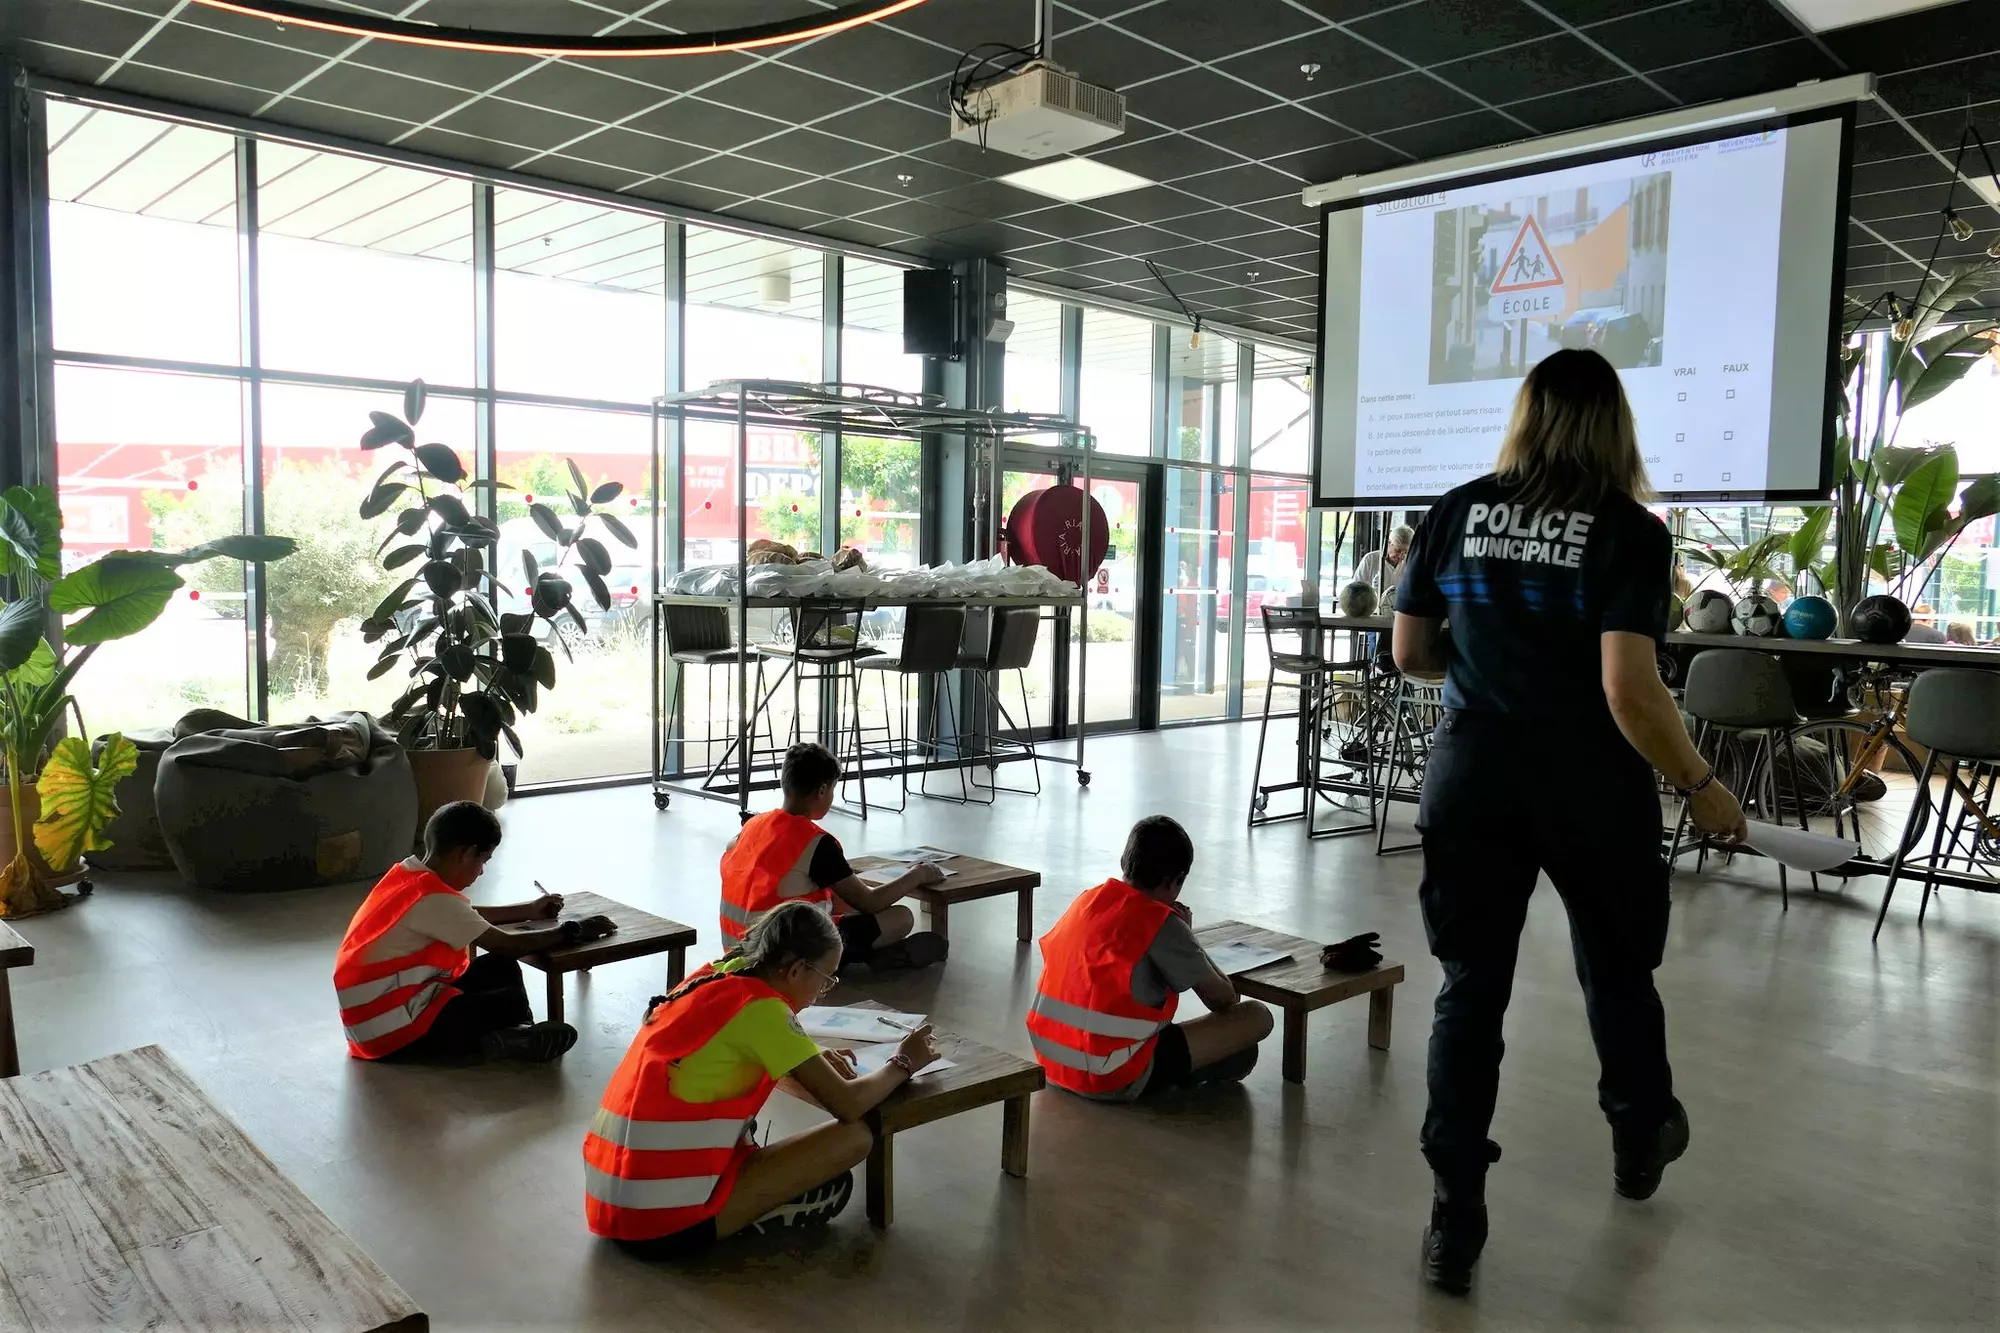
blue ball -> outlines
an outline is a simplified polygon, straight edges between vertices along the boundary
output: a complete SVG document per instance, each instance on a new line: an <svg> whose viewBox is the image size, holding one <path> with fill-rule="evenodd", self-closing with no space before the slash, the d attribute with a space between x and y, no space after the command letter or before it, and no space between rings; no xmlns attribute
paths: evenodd
<svg viewBox="0 0 2000 1333"><path fill-rule="evenodd" d="M1837 625L1837 613L1835 608L1826 598L1808 595L1795 597L1788 603L1783 616L1785 630L1788 636L1797 639L1825 639L1831 637Z"/></svg>

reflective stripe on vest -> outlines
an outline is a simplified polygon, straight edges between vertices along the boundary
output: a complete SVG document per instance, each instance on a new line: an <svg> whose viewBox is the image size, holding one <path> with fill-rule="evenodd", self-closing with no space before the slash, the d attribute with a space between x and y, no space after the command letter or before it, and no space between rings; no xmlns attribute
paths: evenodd
<svg viewBox="0 0 2000 1333"><path fill-rule="evenodd" d="M350 1043L365 1046L422 1021L438 993L448 983L449 974L435 969L425 969L421 972L431 980L404 1003L368 1019L345 1026L345 1032Z"/></svg>
<svg viewBox="0 0 2000 1333"><path fill-rule="evenodd" d="M765 983L747 975L720 975L711 966L696 973L644 1022L609 1084L583 1143L586 1222L594 1234L628 1240L650 1239L685 1229L715 1215L727 1201L736 1171L751 1151L754 1119L776 1084L761 1064L751 1059L744 1069L752 1084L738 1096L698 1104L675 1096L671 1080L676 1064L704 1047L751 1002L784 999Z"/></svg>
<svg viewBox="0 0 2000 1333"><path fill-rule="evenodd" d="M831 911L832 891L807 883L788 887L785 881L823 831L809 818L773 809L748 820L720 862L722 883L720 928L725 940L741 941L760 918L786 901L803 900L824 904Z"/></svg>
<svg viewBox="0 0 2000 1333"><path fill-rule="evenodd" d="M1133 976L1171 912L1166 905L1114 878L1080 895L1040 943L1045 965L1026 1022L1032 1046L1051 1083L1076 1092L1107 1094L1127 1087L1148 1070L1159 1032L1170 1022L1178 1002L1172 994L1159 1006L1144 1005L1132 997Z"/></svg>
<svg viewBox="0 0 2000 1333"><path fill-rule="evenodd" d="M443 973L439 968L420 966L377 979L340 989L337 993L338 1002L343 1009L358 1007L383 997L395 990L408 986L418 986Z"/></svg>

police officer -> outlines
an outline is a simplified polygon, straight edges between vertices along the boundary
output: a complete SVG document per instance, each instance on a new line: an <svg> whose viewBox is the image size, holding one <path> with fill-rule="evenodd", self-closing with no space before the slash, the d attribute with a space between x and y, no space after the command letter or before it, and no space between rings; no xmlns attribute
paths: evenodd
<svg viewBox="0 0 2000 1333"><path fill-rule="evenodd" d="M1429 1103L1421 1140L1436 1183L1424 1259L1430 1282L1463 1293L1487 1235L1484 1177L1500 1150L1488 1137L1503 1050L1502 1027L1529 897L1546 870L1569 914L1576 966L1600 1063L1599 1102L1612 1126L1615 1190L1628 1199L1647 1199L1690 1141L1687 1113L1673 1095L1662 1005L1651 975L1662 959L1670 907L1654 769L1690 798L1694 823L1727 841L1743 834L1743 811L1691 744L1674 702L1657 675L1656 650L1666 633L1673 553L1666 528L1641 506L1649 489L1631 412L1614 368L1595 351L1557 350L1525 377L1493 473L1450 491L1423 518L1395 606L1394 659L1406 674L1443 680L1445 713L1429 758L1418 818L1425 860L1420 898L1430 945L1443 970L1429 1050ZM1554 758L1575 782L1549 784L1524 779Z"/></svg>

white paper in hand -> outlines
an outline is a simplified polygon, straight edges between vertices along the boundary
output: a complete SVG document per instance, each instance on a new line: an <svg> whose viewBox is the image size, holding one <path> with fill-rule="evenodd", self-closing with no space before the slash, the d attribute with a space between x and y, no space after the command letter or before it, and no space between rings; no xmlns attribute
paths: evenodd
<svg viewBox="0 0 2000 1333"><path fill-rule="evenodd" d="M1758 821L1747 821L1744 842L1755 851L1792 869L1809 872L1824 872L1838 868L1859 855L1860 847L1857 842L1805 830Z"/></svg>
<svg viewBox="0 0 2000 1333"><path fill-rule="evenodd" d="M857 1045L851 1049L857 1074L865 1075L882 1068L899 1048L895 1045L885 1044ZM921 1068L913 1077L920 1077L944 1071L956 1067L953 1061L940 1057Z"/></svg>

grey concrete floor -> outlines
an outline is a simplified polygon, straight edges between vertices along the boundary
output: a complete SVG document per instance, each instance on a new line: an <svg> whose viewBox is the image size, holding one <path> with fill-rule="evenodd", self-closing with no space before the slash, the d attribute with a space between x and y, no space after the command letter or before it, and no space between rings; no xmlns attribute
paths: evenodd
<svg viewBox="0 0 2000 1333"><path fill-rule="evenodd" d="M1274 1048L1243 1089L1135 1111L1044 1093L1036 1100L1029 1178L1002 1176L997 1106L899 1136L896 1226L874 1232L855 1209L823 1237L779 1246L753 1241L680 1266L648 1266L590 1238L582 1223L578 1151L586 1122L661 976L652 959L615 965L570 985L569 1014L583 1040L558 1067L372 1067L345 1058L330 990L331 955L363 886L252 898L192 892L166 876L108 876L78 909L20 924L40 957L13 978L24 1063L31 1070L159 1042L448 1330L792 1328L1924 1328L1995 1327L2000 1247L2000 900L1951 892L1918 931L1914 892L1897 903L1877 948L1868 940L1879 880L1779 903L1773 871L1748 863L1681 878L1662 988L1694 1147L1650 1205L1613 1197L1608 1133L1594 1108L1595 1067L1555 895L1538 894L1523 947L1495 1134L1507 1152L1492 1178L1494 1236L1469 1301L1426 1292L1415 1270L1429 1184L1414 1142L1424 1103L1424 1037L1438 973L1422 947L1415 854L1379 859L1358 839L1307 845L1297 826L1242 827L1254 730L1231 725L1108 740L1092 746L1093 787L1080 792L1069 769L1047 768L1042 797L1006 796L991 810L915 801L909 814L830 822L852 852L927 841L1042 869L1041 927L1078 891L1110 873L1131 820L1161 810L1187 822L1200 850L1188 897L1200 919L1239 917L1319 939L1375 928L1408 968L1392 1052L1369 1052L1359 1002L1315 1015L1306 1085L1283 1084ZM658 814L641 787L517 801L504 812L508 839L475 897L508 902L549 887L600 891L714 931L718 856L735 823L730 808L682 799ZM1021 1022L1039 963L1013 936L1013 907L999 900L956 911L952 962L932 973L861 989L988 1042L1026 1052ZM1522 772L1557 800L1570 776L1539 760ZM776 1096L778 1129L808 1125L814 1113Z"/></svg>

